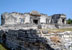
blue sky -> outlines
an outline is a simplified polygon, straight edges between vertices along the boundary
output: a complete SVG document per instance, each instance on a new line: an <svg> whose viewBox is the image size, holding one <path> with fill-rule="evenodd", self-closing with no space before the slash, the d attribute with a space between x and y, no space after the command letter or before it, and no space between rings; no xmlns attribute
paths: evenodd
<svg viewBox="0 0 72 50"><path fill-rule="evenodd" d="M29 12L33 10L35 10L45 14L48 14L49 16L55 14L60 14L58 13L63 14L61 13L66 14L68 20L68 18L71 18L72 20L72 0L0 0L0 15L5 12L19 12L24 13L25 12ZM0 18L0 20L1 20L1 19Z"/></svg>

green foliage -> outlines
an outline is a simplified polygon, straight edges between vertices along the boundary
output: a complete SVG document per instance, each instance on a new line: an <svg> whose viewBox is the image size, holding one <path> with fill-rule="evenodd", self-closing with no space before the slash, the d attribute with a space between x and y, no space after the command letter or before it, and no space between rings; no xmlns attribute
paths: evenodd
<svg viewBox="0 0 72 50"><path fill-rule="evenodd" d="M67 24L72 24L72 19L68 19L67 22Z"/></svg>

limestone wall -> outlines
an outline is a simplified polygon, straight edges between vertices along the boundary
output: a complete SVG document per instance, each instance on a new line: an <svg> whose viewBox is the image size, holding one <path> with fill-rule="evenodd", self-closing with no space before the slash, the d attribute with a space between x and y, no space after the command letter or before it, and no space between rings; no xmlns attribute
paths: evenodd
<svg viewBox="0 0 72 50"><path fill-rule="evenodd" d="M43 15L40 17L40 23L46 23L46 19L47 17Z"/></svg>

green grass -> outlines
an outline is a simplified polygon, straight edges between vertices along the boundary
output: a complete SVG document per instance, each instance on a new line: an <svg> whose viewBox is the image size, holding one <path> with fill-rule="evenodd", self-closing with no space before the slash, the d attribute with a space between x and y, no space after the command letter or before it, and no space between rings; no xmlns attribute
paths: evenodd
<svg viewBox="0 0 72 50"><path fill-rule="evenodd" d="M62 29L58 29L60 30L63 31L61 30L66 31L72 31L72 28L66 28Z"/></svg>
<svg viewBox="0 0 72 50"><path fill-rule="evenodd" d="M57 32L61 32L68 31L72 31L72 28L64 28L62 29L53 29L49 30L51 31L54 32L52 31Z"/></svg>
<svg viewBox="0 0 72 50"><path fill-rule="evenodd" d="M48 30L48 32L61 32L68 31L72 31L72 28L64 28L62 29L41 29L44 30Z"/></svg>
<svg viewBox="0 0 72 50"><path fill-rule="evenodd" d="M7 49L3 47L4 46L0 44L0 50L7 50Z"/></svg>

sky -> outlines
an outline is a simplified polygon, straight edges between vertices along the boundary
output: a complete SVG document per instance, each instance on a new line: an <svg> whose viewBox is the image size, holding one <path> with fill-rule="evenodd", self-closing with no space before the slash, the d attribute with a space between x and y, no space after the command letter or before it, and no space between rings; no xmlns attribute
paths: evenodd
<svg viewBox="0 0 72 50"><path fill-rule="evenodd" d="M0 17L1 15L1 14L5 12L10 12L8 13L13 12L20 12L21 13L30 12L34 10L40 12L41 13L48 14L46 15L50 16L54 14L65 14L67 17L67 19L70 18L72 19L72 0L0 0ZM1 16L0 18L0 24L1 22Z"/></svg>

